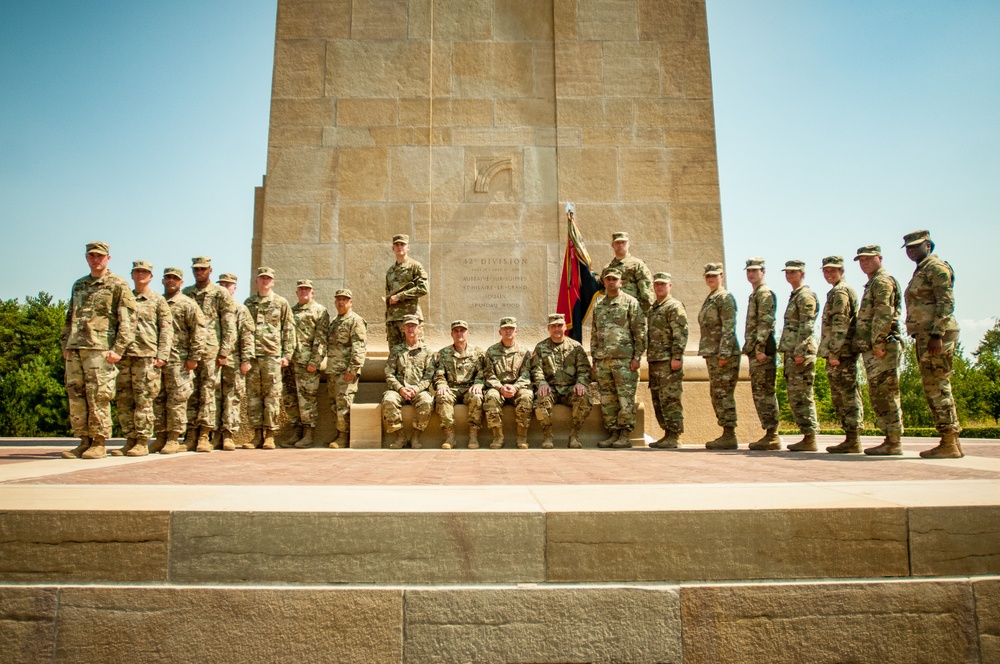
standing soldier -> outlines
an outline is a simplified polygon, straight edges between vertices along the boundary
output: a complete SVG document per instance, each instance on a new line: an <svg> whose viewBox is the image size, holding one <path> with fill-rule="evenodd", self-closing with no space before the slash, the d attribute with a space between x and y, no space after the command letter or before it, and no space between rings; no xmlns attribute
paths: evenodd
<svg viewBox="0 0 1000 664"><path fill-rule="evenodd" d="M194 451L198 445L204 451L211 451L211 437L216 424L216 400L221 367L227 365L236 341L235 303L224 289L211 281L211 257L199 256L192 259L192 269L196 284L184 289L183 293L196 301L205 317L207 326L206 347L194 377L194 397L189 401L188 416L188 427L185 445L188 451Z"/></svg>
<svg viewBox="0 0 1000 664"><path fill-rule="evenodd" d="M960 329L954 315L954 272L951 265L933 253L935 246L928 231L920 230L903 236L907 256L917 265L905 292L907 334L915 338L918 364L924 391L937 431L942 435L937 447L919 453L922 458L959 458L965 456L958 438L961 429L958 419L950 381L954 356Z"/></svg>
<svg viewBox="0 0 1000 664"><path fill-rule="evenodd" d="M350 412L358 387L360 373L366 357L366 323L362 317L352 311L352 292L348 289L340 289L335 292L335 306L337 314L329 323L325 348L327 356L326 361L327 386L330 405L336 416L338 437L328 445L331 449L348 448L350 439Z"/></svg>
<svg viewBox="0 0 1000 664"><path fill-rule="evenodd" d="M582 448L577 436L592 408L587 388L591 378L592 370L588 356L580 343L565 336L566 330L565 316L556 312L548 317L549 338L537 343L531 358L531 374L537 393L534 406L536 417L542 426L543 434L542 449L553 449L552 425L551 420L553 406L558 403L572 407L572 421L567 448Z"/></svg>
<svg viewBox="0 0 1000 664"><path fill-rule="evenodd" d="M132 276L136 304L135 317L135 339L128 347L119 365L119 371L116 382L116 403L119 422L126 441L124 448L111 451L113 456L144 456L148 454L148 440L153 437L155 423L153 403L161 388L161 369L169 358L173 335L173 324L170 308L162 296L148 288L152 278L152 264L143 260L133 261Z"/></svg>
<svg viewBox="0 0 1000 664"><path fill-rule="evenodd" d="M405 403L412 403L415 411L412 434L409 441L411 449L421 449L420 434L426 429L433 408L434 398L429 390L435 371L433 354L419 338L420 319L414 315L407 315L402 322L403 342L392 347L385 369L386 382L389 388L383 395L382 410L387 434L397 434L388 446L392 449L401 449L405 443L401 410Z"/></svg>
<svg viewBox="0 0 1000 664"><path fill-rule="evenodd" d="M784 316L784 324L778 348L783 354L783 372L786 382L789 404L793 417L803 436L801 441L787 446L788 451L817 451L816 436L818 424L813 392L817 348L814 333L814 328L818 310L818 301L811 289L804 284L804 261L789 260L783 269L787 281L793 289Z"/></svg>
<svg viewBox="0 0 1000 664"><path fill-rule="evenodd" d="M188 403L194 389L194 372L205 351L206 343L206 323L203 313L195 301L182 293L183 271L176 267L167 267L163 274L164 298L170 308L173 327L173 337L169 360L162 370L162 388L154 403L157 436L156 443L148 450L152 453L171 454L182 450L178 442L187 425Z"/></svg>
<svg viewBox="0 0 1000 664"><path fill-rule="evenodd" d="M385 299L386 303L386 333L389 349L403 342L403 336L401 332L402 322L405 316L416 316L419 322L423 321L422 314L419 304L419 298L428 294L428 279L426 271L420 263L408 257L409 248L409 235L399 234L393 237L392 249L395 255L395 262L386 275Z"/></svg>
<svg viewBox="0 0 1000 664"><path fill-rule="evenodd" d="M455 445L454 422L454 404L465 403L468 407L469 449L479 449L478 434L482 421L485 354L480 347L469 348L467 343L468 323L462 320L456 320L451 323L451 333L453 344L441 349L438 353L435 363L436 367L433 380L436 393L435 397L436 407L446 437L441 449L451 449Z"/></svg>
<svg viewBox="0 0 1000 664"><path fill-rule="evenodd" d="M221 367L220 378L219 402L217 406L217 432L221 432L221 448L227 452L236 449L234 438L240 429L242 416L241 405L246 393L246 374L250 369L251 361L254 357L254 324L246 306L233 299L233 303L235 307L236 339L230 361ZM237 287L237 276L231 273L225 273L219 276L218 284L234 297ZM248 441L244 446L251 447Z"/></svg>
<svg viewBox="0 0 1000 664"><path fill-rule="evenodd" d="M879 245L868 245L858 249L855 259L868 277L859 307L854 349L861 354L866 373L872 407L875 412L877 424L887 435L880 445L863 450L868 455L902 455L900 438L903 430L899 388L900 346L899 318L902 302L900 285L882 266L882 255Z"/></svg>
<svg viewBox="0 0 1000 664"><path fill-rule="evenodd" d="M111 258L108 245L99 241L86 244L86 259L91 272L74 283L61 336L61 345L65 362L65 384L69 405L70 422L74 435L80 439L80 444L72 450L61 453L63 458L102 458L106 456L105 442L112 432L110 405L115 393L115 380L118 370L116 365L134 339L135 299L127 283L107 268Z"/></svg>
<svg viewBox="0 0 1000 664"><path fill-rule="evenodd" d="M650 271L642 260L633 256L629 252L629 238L627 232L613 232L612 243L614 257L601 273L604 274L610 268L617 269L621 276L621 290L633 297L639 302L643 315L647 315L653 301L652 282Z"/></svg>
<svg viewBox="0 0 1000 664"><path fill-rule="evenodd" d="M292 308L296 334L296 343L291 365L284 369L285 381L285 402L290 424L296 429L296 440L285 443L283 447L309 448L314 445L314 436L318 413L317 401L321 375L319 370L324 354L330 315L324 306L314 301L314 291L311 279L298 280L296 290L297 302Z"/></svg>
<svg viewBox="0 0 1000 664"><path fill-rule="evenodd" d="M646 346L646 321L637 299L621 290L621 274L615 267L604 271L605 296L594 306L591 341L591 350L600 391L602 413L605 427L609 432L609 438L599 443L599 447L631 448L630 436L635 425L636 392L640 362Z"/></svg>
<svg viewBox="0 0 1000 664"><path fill-rule="evenodd" d="M248 419L250 426L256 430L252 445L266 449L275 449L274 434L277 429L282 395L281 370L289 365L295 348L295 327L291 309L286 299L273 293L274 269L267 267L258 267L256 281L256 292L244 301L255 327L254 338L255 342L254 355L247 375Z"/></svg>
<svg viewBox="0 0 1000 664"><path fill-rule="evenodd" d="M699 355L705 358L709 376L711 400L719 426L723 428L723 435L706 443L706 449L737 449L738 443L735 433L737 422L735 391L739 370L740 346L735 332L737 308L735 298L721 285L724 272L722 263L707 263L704 268L704 278L710 292L703 303L698 318L700 332Z"/></svg>
<svg viewBox="0 0 1000 664"><path fill-rule="evenodd" d="M653 284L656 301L650 309L647 321L647 358L649 369L649 384L657 422L664 431L663 437L649 446L654 448L670 449L679 447L679 435L684 431L682 402L683 382L683 359L689 332L685 306L671 295L672 285L670 274L661 272L654 275Z"/></svg>
<svg viewBox="0 0 1000 664"><path fill-rule="evenodd" d="M854 290L844 279L844 264L842 256L830 256L823 259L822 266L824 278L831 286L822 314L821 337L817 355L826 359L826 372L830 386L833 405L846 435L844 442L826 448L829 453L861 453L859 430L862 424L862 405L858 380L858 357L853 345L857 326L858 299Z"/></svg>
<svg viewBox="0 0 1000 664"><path fill-rule="evenodd" d="M765 259L758 257L746 259L746 279L754 287L749 299L745 331L745 340L742 352L747 355L752 394L756 411L765 434L758 440L749 444L750 450L780 450L782 441L777 432L779 424L779 413L776 395L776 371L777 347L775 338L776 296L765 284Z"/></svg>
<svg viewBox="0 0 1000 664"><path fill-rule="evenodd" d="M487 423L493 434L490 449L501 449L504 445L502 410L504 403L514 403L517 428L516 446L520 449L527 449L527 437L533 401L530 376L531 354L527 348L516 342L517 322L514 317L505 317L500 320L499 336L502 340L486 349L484 366L487 391L484 400L484 409Z"/></svg>

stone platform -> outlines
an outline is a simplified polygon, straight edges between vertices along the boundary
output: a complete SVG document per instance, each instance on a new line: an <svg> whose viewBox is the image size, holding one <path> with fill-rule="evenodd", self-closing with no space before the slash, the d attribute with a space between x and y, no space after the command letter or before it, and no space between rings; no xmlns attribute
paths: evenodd
<svg viewBox="0 0 1000 664"><path fill-rule="evenodd" d="M59 445L0 443L0 649L10 661L262 661L452 662L999 661L1000 650L1000 443L965 440L966 459L924 462L915 455L932 441L908 438L904 458L835 457L824 453L711 452L693 447L679 450L274 450L77 461L59 459Z"/></svg>

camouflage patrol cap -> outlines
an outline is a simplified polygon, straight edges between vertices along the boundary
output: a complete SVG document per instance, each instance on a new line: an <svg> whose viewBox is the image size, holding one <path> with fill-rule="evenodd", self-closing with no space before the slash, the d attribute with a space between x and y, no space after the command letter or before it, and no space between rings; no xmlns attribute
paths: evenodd
<svg viewBox="0 0 1000 664"><path fill-rule="evenodd" d="M335 293L335 298L340 297L345 297L349 299L353 299L351 289L338 289Z"/></svg>
<svg viewBox="0 0 1000 664"><path fill-rule="evenodd" d="M619 241L628 241L629 239L628 232L620 231L613 233L612 238L612 242Z"/></svg>
<svg viewBox="0 0 1000 664"><path fill-rule="evenodd" d="M792 260L786 261L785 266L782 270L786 272L791 271L803 271L805 267L805 262L798 260Z"/></svg>
<svg viewBox="0 0 1000 664"><path fill-rule="evenodd" d="M822 259L822 267L825 268L827 267L842 268L844 267L844 260L842 256L836 255L828 256Z"/></svg>
<svg viewBox="0 0 1000 664"><path fill-rule="evenodd" d="M275 269L268 267L262 266L257 268L256 275L258 277L268 276L269 277L274 278L275 274Z"/></svg>
<svg viewBox="0 0 1000 664"><path fill-rule="evenodd" d="M882 256L881 246L877 245L868 245L858 248L854 261L858 261L860 257Z"/></svg>
<svg viewBox="0 0 1000 664"><path fill-rule="evenodd" d="M720 275L724 272L723 263L706 263L704 267L704 276L709 276Z"/></svg>
<svg viewBox="0 0 1000 664"><path fill-rule="evenodd" d="M745 270L754 269L765 269L765 259L761 257L752 257L745 260Z"/></svg>
<svg viewBox="0 0 1000 664"><path fill-rule="evenodd" d="M402 320L402 324L405 325L409 324L420 325L421 321L419 317L415 315L405 315Z"/></svg>
<svg viewBox="0 0 1000 664"><path fill-rule="evenodd" d="M468 330L469 326L467 322L463 320L456 320L451 322L450 329L461 328Z"/></svg>
<svg viewBox="0 0 1000 664"><path fill-rule="evenodd" d="M202 268L211 267L211 258L207 256L197 256L192 259L192 268Z"/></svg>
<svg viewBox="0 0 1000 664"><path fill-rule="evenodd" d="M621 273L619 269L615 268L608 268L603 271L602 276L602 280L609 277L613 277L617 279L621 279Z"/></svg>
<svg viewBox="0 0 1000 664"><path fill-rule="evenodd" d="M164 269L163 274L164 277L169 276L175 276L179 278L183 279L183 272L181 268L175 267L168 267Z"/></svg>
<svg viewBox="0 0 1000 664"><path fill-rule="evenodd" d="M222 273L218 279L218 283L231 283L235 284L238 282L236 274L231 273Z"/></svg>
<svg viewBox="0 0 1000 664"><path fill-rule="evenodd" d="M565 324L565 318L564 314L558 313L548 314L548 325Z"/></svg>
<svg viewBox="0 0 1000 664"><path fill-rule="evenodd" d="M508 327L512 327L517 328L517 322L516 318L512 317L505 317L500 319L500 325L499 323L500 328Z"/></svg>
<svg viewBox="0 0 1000 664"><path fill-rule="evenodd" d="M300 288L305 287L312 289L313 285L312 281L308 279L301 279L297 281L296 288Z"/></svg>
<svg viewBox="0 0 1000 664"><path fill-rule="evenodd" d="M671 283L672 279L670 274L665 272L659 272L653 275L653 281L654 283L658 282Z"/></svg>
<svg viewBox="0 0 1000 664"><path fill-rule="evenodd" d="M923 242L931 240L930 234L928 230L918 230L903 236L904 243L903 247L907 247L922 244Z"/></svg>
<svg viewBox="0 0 1000 664"><path fill-rule="evenodd" d="M96 242L91 242L86 245L86 253L89 254L93 253L103 255L109 255L110 251L107 243L100 241L94 241Z"/></svg>
<svg viewBox="0 0 1000 664"><path fill-rule="evenodd" d="M150 262L143 260L137 260L132 262L132 271L139 270L144 270L153 273L153 266Z"/></svg>
<svg viewBox="0 0 1000 664"><path fill-rule="evenodd" d="M393 236L392 241L393 244L400 243L409 244L409 236L406 234L398 234Z"/></svg>

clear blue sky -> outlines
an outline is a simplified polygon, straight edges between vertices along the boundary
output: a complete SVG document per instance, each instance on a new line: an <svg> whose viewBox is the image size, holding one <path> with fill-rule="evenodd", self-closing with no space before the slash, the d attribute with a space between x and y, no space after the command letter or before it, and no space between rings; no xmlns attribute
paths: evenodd
<svg viewBox="0 0 1000 664"><path fill-rule="evenodd" d="M822 256L835 253L851 256L860 244L882 243L890 270L905 284L913 268L899 248L901 235L917 228L931 228L941 254L958 270L957 309L970 348L1000 312L999 279L991 260L1000 242L1000 3L995 0L708 0L728 281L742 306L749 291L741 271L747 255L767 257L771 284L783 301L789 291L778 268L790 257L808 262L807 280L822 297L827 289L817 267ZM138 2L10 0L0 13L0 259L3 263L1 298L21 297L44 290L64 298L73 280L85 272L82 244L97 237L112 241L113 269L124 275L134 257L187 268L192 254L210 253L219 270L248 274L254 188L264 174L276 0ZM865 278L852 262L847 277L859 289Z"/></svg>

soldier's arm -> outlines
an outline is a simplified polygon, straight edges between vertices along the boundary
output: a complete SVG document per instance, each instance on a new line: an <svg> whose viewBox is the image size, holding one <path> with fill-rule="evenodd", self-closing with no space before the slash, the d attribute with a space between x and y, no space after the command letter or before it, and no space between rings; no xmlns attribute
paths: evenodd
<svg viewBox="0 0 1000 664"><path fill-rule="evenodd" d="M441 359L441 350L435 356L434 360L435 368L434 374L432 378L432 384L435 390L438 390L447 386L446 372L445 369L444 364Z"/></svg>
<svg viewBox="0 0 1000 664"><path fill-rule="evenodd" d="M640 361L646 350L647 328L646 318L637 302L630 315L630 327L634 345L632 360Z"/></svg>
<svg viewBox="0 0 1000 664"><path fill-rule="evenodd" d="M219 356L224 357L229 357L233 352L237 338L236 321L235 313L236 309L235 303L230 297L216 297L217 305L217 314L219 318L221 334Z"/></svg>
<svg viewBox="0 0 1000 664"><path fill-rule="evenodd" d="M352 326L351 337L351 352L347 372L357 376L360 372L366 359L366 323L362 320L355 320Z"/></svg>
<svg viewBox="0 0 1000 664"><path fill-rule="evenodd" d="M757 324L754 334L754 343L753 350L755 354L760 353L766 353L766 345L767 340L774 333L776 318L776 299L770 291L762 294L758 301L758 317Z"/></svg>
<svg viewBox="0 0 1000 664"><path fill-rule="evenodd" d="M591 356L595 356L595 352L599 345L598 320L598 311L596 303L591 314L592 326L592 330L590 340L590 352Z"/></svg>
<svg viewBox="0 0 1000 664"><path fill-rule="evenodd" d="M517 378L513 385L516 389L523 389L531 386L531 352L526 350L522 360Z"/></svg>
<svg viewBox="0 0 1000 664"><path fill-rule="evenodd" d="M436 369L436 357L434 353L428 352L428 356L425 359L424 370L420 380L413 389L417 392L420 392L429 390L432 384L434 373Z"/></svg>
<svg viewBox="0 0 1000 664"><path fill-rule="evenodd" d="M637 291L639 304L644 315L648 314L654 299L652 284L652 276L648 267L644 264L640 264L637 276Z"/></svg>
<svg viewBox="0 0 1000 664"><path fill-rule="evenodd" d="M499 390L502 386L501 381L497 378L494 365L489 355L487 353L484 358L484 385L487 387Z"/></svg>
<svg viewBox="0 0 1000 664"><path fill-rule="evenodd" d="M895 312L893 301L893 288L890 282L881 280L872 285L871 345L873 350L883 351L893 331Z"/></svg>
<svg viewBox="0 0 1000 664"><path fill-rule="evenodd" d="M483 387L485 382L485 376L486 358L484 352L480 351L475 355L475 364L476 368L474 374L473 385Z"/></svg>
<svg viewBox="0 0 1000 664"><path fill-rule="evenodd" d="M953 272L943 264L933 266L930 282L933 288L934 302L934 310L930 335L942 338L946 332L946 324L954 312Z"/></svg>
<svg viewBox="0 0 1000 664"><path fill-rule="evenodd" d="M531 379L536 386L547 385L543 367L543 358L540 351L541 343L538 343L530 356L530 371Z"/></svg>
<svg viewBox="0 0 1000 664"><path fill-rule="evenodd" d="M287 302L282 303L281 322L282 327L281 334L281 358L290 363L296 346L296 331L294 319L290 306Z"/></svg>
<svg viewBox="0 0 1000 664"><path fill-rule="evenodd" d="M413 286L398 293L396 297L400 300L414 299L427 295L429 287L429 283L428 276L424 268L421 266L414 265L411 271Z"/></svg>
<svg viewBox="0 0 1000 664"><path fill-rule="evenodd" d="M398 379L396 371L397 369L397 355L394 348L390 353L384 371L387 385L390 390L398 392L405 385Z"/></svg>
<svg viewBox="0 0 1000 664"><path fill-rule="evenodd" d="M829 357L834 358L844 357L850 354L851 349L846 347L846 343L851 322L851 310L849 298L846 291L841 291L836 293L834 297L827 306L831 308L828 353Z"/></svg>
<svg viewBox="0 0 1000 664"><path fill-rule="evenodd" d="M817 299L811 295L804 295L799 298L798 311L798 336L793 355L799 357L815 355L816 349L813 335L818 306Z"/></svg>
<svg viewBox="0 0 1000 664"><path fill-rule="evenodd" d="M718 303L721 327L721 336L718 354L722 357L727 357L738 354L740 350L739 346L734 347L737 309L735 299L731 293L720 299Z"/></svg>
<svg viewBox="0 0 1000 664"><path fill-rule="evenodd" d="M158 338L158 346L156 359L165 362L169 361L171 349L173 345L173 335L174 329L172 313L168 304L165 299L160 299L157 306Z"/></svg>
<svg viewBox="0 0 1000 664"><path fill-rule="evenodd" d="M115 341L111 350L120 356L124 355L127 348L135 339L135 326L136 302L132 292L123 281L119 288L117 308L118 318L118 324Z"/></svg>
<svg viewBox="0 0 1000 664"><path fill-rule="evenodd" d="M64 323L60 333L60 342L62 350L66 352L68 340L72 330L74 306L74 300L73 293L75 289L71 289L71 294L67 304L66 314L64 319Z"/></svg>
<svg viewBox="0 0 1000 664"><path fill-rule="evenodd" d="M255 325L248 310L242 315L238 317L240 353L240 359L241 363L246 363L255 358L255 345L254 341L255 329Z"/></svg>
<svg viewBox="0 0 1000 664"><path fill-rule="evenodd" d="M207 322L201 309L196 304L186 308L186 324L188 332L188 338L187 359L191 360L200 361L203 359L207 338Z"/></svg>
<svg viewBox="0 0 1000 664"><path fill-rule="evenodd" d="M313 343L311 351L309 364L318 368L325 354L327 331L329 327L329 312L324 310L317 321L313 336Z"/></svg>
<svg viewBox="0 0 1000 664"><path fill-rule="evenodd" d="M581 345L575 349L575 355L574 360L576 368L576 384L589 386L592 369L588 355Z"/></svg>
<svg viewBox="0 0 1000 664"><path fill-rule="evenodd" d="M689 334L689 329L686 311L681 303L675 310L675 315L671 318L670 325L672 335L671 354L672 359L682 359L685 352Z"/></svg>

